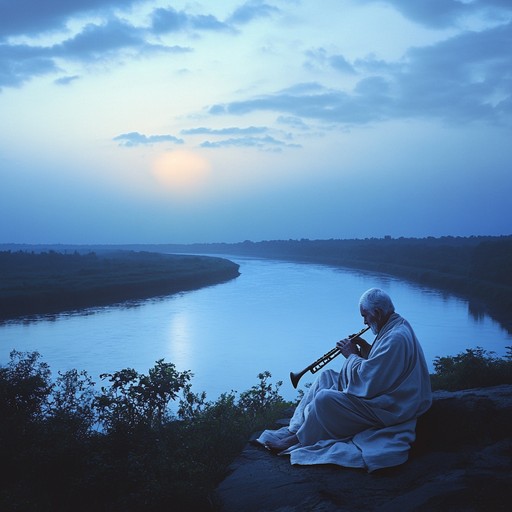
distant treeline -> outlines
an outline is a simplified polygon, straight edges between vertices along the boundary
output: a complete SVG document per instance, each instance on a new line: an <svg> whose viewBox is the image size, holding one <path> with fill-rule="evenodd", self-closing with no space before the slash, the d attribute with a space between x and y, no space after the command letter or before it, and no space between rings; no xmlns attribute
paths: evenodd
<svg viewBox="0 0 512 512"><path fill-rule="evenodd" d="M225 259L202 256L170 255L145 252L120 251L98 254L91 252L84 254L77 252L66 254L50 250L46 252L6 251L0 252L0 319L10 319L22 316L58 312L98 306L180 292L218 283L237 277L239 266Z"/></svg>
<svg viewBox="0 0 512 512"><path fill-rule="evenodd" d="M254 242L249 241L233 244L195 244L187 246L166 246L167 250L203 253L234 254L326 264L388 274L421 284L454 293L469 299L472 308L486 311L511 331L512 328L512 236L491 237L398 238L337 240L285 240Z"/></svg>

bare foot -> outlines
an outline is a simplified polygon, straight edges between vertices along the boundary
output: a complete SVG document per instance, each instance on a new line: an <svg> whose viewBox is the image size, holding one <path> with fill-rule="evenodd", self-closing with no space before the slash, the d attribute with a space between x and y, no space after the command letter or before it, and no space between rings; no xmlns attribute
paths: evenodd
<svg viewBox="0 0 512 512"><path fill-rule="evenodd" d="M284 438L274 441L268 441L265 446L270 449L274 451L281 452L300 442L295 434L291 434Z"/></svg>

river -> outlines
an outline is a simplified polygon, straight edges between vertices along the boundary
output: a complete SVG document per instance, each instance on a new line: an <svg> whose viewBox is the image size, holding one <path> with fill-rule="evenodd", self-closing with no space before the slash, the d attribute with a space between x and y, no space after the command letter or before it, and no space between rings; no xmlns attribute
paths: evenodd
<svg viewBox="0 0 512 512"><path fill-rule="evenodd" d="M175 363L178 371L191 370L194 374L192 391L206 391L208 400L215 400L222 392L243 391L258 383L257 374L268 369L272 375L272 382L282 381L281 394L288 399L296 399L297 393L289 382L289 372L301 370L335 345L337 340L363 328L358 306L359 296L367 289L374 286L381 287L390 294L399 313L411 322L422 345L431 371L435 357L455 354L478 345L503 357L512 336L489 316L472 314L466 301L443 293L386 276L314 265L232 256L225 256L240 265L241 275L232 281L194 291L119 306L107 307L25 321L16 321L0 324L0 364L6 364L12 349L20 351L38 351L50 366L53 375L72 368L86 370L96 383L102 383L98 375L130 367L145 374L158 358ZM335 370L341 363L341 356L329 364ZM301 384L312 381L313 377L309 374L302 378ZM364 336L370 343L374 340L369 330Z"/></svg>

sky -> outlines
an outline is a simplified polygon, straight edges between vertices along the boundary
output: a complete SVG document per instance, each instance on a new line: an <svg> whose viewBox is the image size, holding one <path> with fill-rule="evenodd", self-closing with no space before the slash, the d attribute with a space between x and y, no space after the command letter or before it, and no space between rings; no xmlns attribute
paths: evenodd
<svg viewBox="0 0 512 512"><path fill-rule="evenodd" d="M250 240L497 235L512 235L512 0L219 0L215 1L105 0L0 0L0 243L49 243L90 244L228 242Z"/></svg>

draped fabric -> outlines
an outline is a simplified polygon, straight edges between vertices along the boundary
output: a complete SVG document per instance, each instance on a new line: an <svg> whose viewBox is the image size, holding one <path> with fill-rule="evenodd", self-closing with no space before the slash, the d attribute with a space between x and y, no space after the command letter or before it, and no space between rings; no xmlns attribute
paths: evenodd
<svg viewBox="0 0 512 512"><path fill-rule="evenodd" d="M326 370L321 373L297 407L288 428L263 432L258 441L263 444L270 440L296 433L300 443L282 453L290 455L292 464L337 464L342 466L365 468L370 471L403 463L407 460L409 449L415 438L416 418L427 410L431 403L430 379L422 349L409 323L395 312L380 331L374 342L368 360L352 354L345 360L340 372Z"/></svg>

